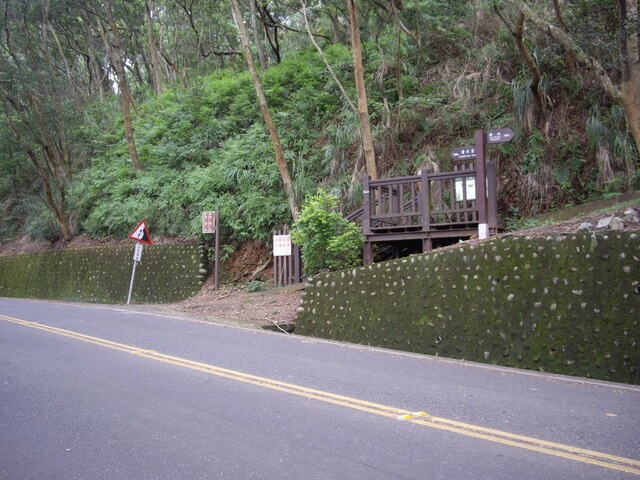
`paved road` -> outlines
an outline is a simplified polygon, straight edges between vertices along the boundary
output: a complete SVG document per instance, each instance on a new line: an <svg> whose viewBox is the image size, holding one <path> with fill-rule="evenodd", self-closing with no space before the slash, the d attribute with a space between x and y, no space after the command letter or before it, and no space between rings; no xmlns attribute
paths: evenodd
<svg viewBox="0 0 640 480"><path fill-rule="evenodd" d="M257 331L157 315L142 307L108 307L0 298L0 479L313 479L640 479L640 387L533 373L330 342L279 333Z"/></svg>

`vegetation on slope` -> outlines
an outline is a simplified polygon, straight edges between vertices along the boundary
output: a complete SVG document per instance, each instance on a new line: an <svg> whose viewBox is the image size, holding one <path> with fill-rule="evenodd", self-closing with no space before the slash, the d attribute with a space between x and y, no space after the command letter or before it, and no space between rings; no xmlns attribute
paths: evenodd
<svg viewBox="0 0 640 480"><path fill-rule="evenodd" d="M2 23L4 52L0 93L4 101L0 127L0 242L26 235L53 240L82 232L95 237L125 237L139 219L146 218L155 235L186 237L199 236L201 210L219 209L226 244L256 239L268 243L273 229L291 220L269 137L264 128L251 79L244 66L227 2L195 2L189 13L180 9L177 1L145 2L155 13L155 41L162 51L161 79L152 73L143 5L138 2L113 2L115 20L122 36L127 79L132 92L132 123L141 171L132 169L131 147L124 134L120 96L110 62L95 65L106 47L99 44L99 2L89 1L81 13L64 2L52 1L47 12L33 2L15 2ZM419 168L448 169L450 149L471 143L476 129L510 127L518 133L515 141L490 150L499 173L500 211L503 218L525 217L611 193L640 187L638 155L623 106L608 96L599 81L599 72L584 68L571 53L521 15L516 2L442 2L435 0L359 2L367 94L380 176L414 174ZM254 39L254 48L266 58L261 76L300 201L322 186L340 198L345 213L359 205L364 165L358 120L327 68L328 63L351 99L355 99L352 60L342 3L308 3L309 21L322 47L323 57L311 46L296 2L258 2L257 32L280 36L271 48ZM633 30L618 29L618 5L598 0L563 7L562 20L588 55L601 59L608 75L622 85L625 67L615 55L622 39L633 37ZM100 85L83 73L83 58L107 80ZM59 38L44 39L44 30Z"/></svg>

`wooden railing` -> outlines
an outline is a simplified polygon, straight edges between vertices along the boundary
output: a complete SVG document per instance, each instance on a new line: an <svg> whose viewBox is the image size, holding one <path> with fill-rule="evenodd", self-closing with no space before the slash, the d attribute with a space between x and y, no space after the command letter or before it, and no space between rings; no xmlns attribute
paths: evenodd
<svg viewBox="0 0 640 480"><path fill-rule="evenodd" d="M372 243L386 243L410 240L422 240L424 251L430 250L433 238L459 237L470 236L477 232L478 227L484 218L489 230L494 233L497 229L497 206L494 169L492 162L487 162L485 169L485 188L478 188L478 170L474 163L456 164L453 172L433 173L424 170L420 175L376 180L372 180L366 175L363 180L363 209L352 214L349 218L360 223L365 240L365 263L372 263ZM486 192L485 201L481 201L480 192Z"/></svg>

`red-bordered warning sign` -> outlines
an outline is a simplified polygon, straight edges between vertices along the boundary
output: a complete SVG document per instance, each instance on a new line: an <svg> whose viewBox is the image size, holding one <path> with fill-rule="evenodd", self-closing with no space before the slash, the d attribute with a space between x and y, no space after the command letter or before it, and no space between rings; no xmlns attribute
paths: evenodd
<svg viewBox="0 0 640 480"><path fill-rule="evenodd" d="M138 225L131 233L128 237L131 239L141 243L150 245L152 242L148 227L145 220L142 220Z"/></svg>

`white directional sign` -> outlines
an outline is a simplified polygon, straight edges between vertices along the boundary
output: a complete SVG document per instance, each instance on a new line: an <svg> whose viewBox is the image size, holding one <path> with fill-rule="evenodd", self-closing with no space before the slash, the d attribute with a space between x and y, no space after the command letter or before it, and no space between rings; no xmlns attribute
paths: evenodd
<svg viewBox="0 0 640 480"><path fill-rule="evenodd" d="M467 160L476 159L476 152L475 145L471 147L458 147L452 150L451 157L455 160Z"/></svg>
<svg viewBox="0 0 640 480"><path fill-rule="evenodd" d="M511 129L507 128L503 129L491 130L485 132L486 144L504 143L509 142L514 138L515 134Z"/></svg>

